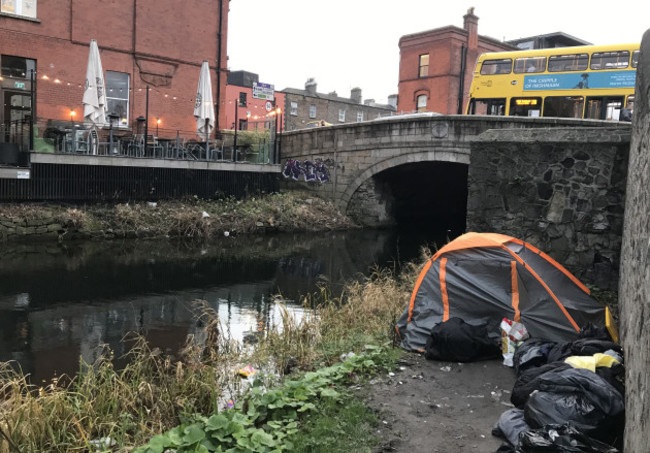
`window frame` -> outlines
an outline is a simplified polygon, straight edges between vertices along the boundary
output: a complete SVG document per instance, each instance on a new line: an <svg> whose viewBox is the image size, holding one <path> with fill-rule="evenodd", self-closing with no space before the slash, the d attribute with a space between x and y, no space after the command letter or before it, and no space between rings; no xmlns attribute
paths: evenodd
<svg viewBox="0 0 650 453"><path fill-rule="evenodd" d="M629 50L616 50L618 51L595 52L591 55L589 68L595 71L616 69L616 70L628 68L630 60L630 54ZM598 63L599 67L593 67ZM594 60L599 61L595 64Z"/></svg>
<svg viewBox="0 0 650 453"><path fill-rule="evenodd" d="M343 123L344 121L345 123L346 110L344 109L339 109L338 114L338 121Z"/></svg>
<svg viewBox="0 0 650 453"><path fill-rule="evenodd" d="M363 113L365 112L361 111L358 111L357 114L357 122L363 122L363 115L364 117Z"/></svg>
<svg viewBox="0 0 650 453"><path fill-rule="evenodd" d="M567 72L586 71L589 67L589 54L585 53L581 53L579 54L566 54L550 56L547 65L547 72Z"/></svg>
<svg viewBox="0 0 650 453"><path fill-rule="evenodd" d="M115 112L108 108L110 101L118 101L122 102L126 100L125 117L121 116L113 125L116 127L122 127L126 128L129 124L130 114L130 74L124 72L107 70L105 79L106 89L107 113L110 114ZM119 74L125 76L126 82L126 88L122 87L126 97L119 97L115 95L111 95L115 87L111 87L112 79L111 74ZM116 90L115 94L117 94Z"/></svg>
<svg viewBox="0 0 650 453"><path fill-rule="evenodd" d="M311 119L315 119L317 115L317 106L314 104L310 104L309 111L309 118Z"/></svg>
<svg viewBox="0 0 650 453"><path fill-rule="evenodd" d="M424 54L420 54L418 60L418 78L421 78L428 77L429 73L428 68L429 70L429 63L430 59L428 53ZM426 65L425 63L424 59L425 61L426 59Z"/></svg>
<svg viewBox="0 0 650 453"><path fill-rule="evenodd" d="M299 115L298 114L298 102L294 101L291 101L290 104L290 115L295 116Z"/></svg>
<svg viewBox="0 0 650 453"><path fill-rule="evenodd" d="M559 110L565 107L565 105L570 105L570 100L574 105L576 104L580 105L580 115L578 116L555 115L551 117L566 118L583 118L584 113L585 109L585 96L546 96L543 101L543 108L542 113L544 117L550 116L548 113L548 108L550 107L555 108ZM549 105L549 103L555 104L557 105ZM568 102L562 102L563 100Z"/></svg>
<svg viewBox="0 0 650 453"><path fill-rule="evenodd" d="M38 18L37 12L38 10L37 6L38 6L37 0L0 0L0 13L19 17L23 18L36 19ZM25 13L30 11L30 9L34 9L31 14Z"/></svg>
<svg viewBox="0 0 650 453"><path fill-rule="evenodd" d="M428 95L426 94L420 94L416 96L416 112L419 113L426 112L427 105L428 101ZM421 104L421 99L425 100L423 104Z"/></svg>
<svg viewBox="0 0 650 453"><path fill-rule="evenodd" d="M512 66L513 62L511 58L503 58L497 59L484 60L481 65L480 74L483 75L499 75L510 74L512 71ZM507 66L507 72L505 69ZM490 70L488 73L488 68ZM493 70L490 68L494 68Z"/></svg>
<svg viewBox="0 0 650 453"><path fill-rule="evenodd" d="M546 56L532 56L530 57L520 57L514 59L513 72L518 74L525 73L541 73L545 71L546 67L547 60ZM529 70L532 68L534 70Z"/></svg>

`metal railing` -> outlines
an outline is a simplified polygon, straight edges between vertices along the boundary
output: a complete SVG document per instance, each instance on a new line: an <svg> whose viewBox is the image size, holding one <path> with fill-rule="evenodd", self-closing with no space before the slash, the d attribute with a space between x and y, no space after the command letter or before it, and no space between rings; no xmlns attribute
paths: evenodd
<svg viewBox="0 0 650 453"><path fill-rule="evenodd" d="M212 138L207 141L201 139L192 131L173 130L158 128L150 128L148 136L126 128L98 129L88 124L71 123L45 126L42 136L35 139L34 151L56 153L138 158L225 162L246 162L258 164L272 164L278 162L278 140L270 140L268 134L240 130L236 139L233 131L222 131L219 139Z"/></svg>

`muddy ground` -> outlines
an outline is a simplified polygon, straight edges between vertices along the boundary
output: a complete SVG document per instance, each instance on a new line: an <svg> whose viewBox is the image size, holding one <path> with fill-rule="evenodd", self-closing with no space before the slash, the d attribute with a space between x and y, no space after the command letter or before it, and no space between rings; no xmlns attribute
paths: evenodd
<svg viewBox="0 0 650 453"><path fill-rule="evenodd" d="M365 400L377 413L380 421L378 432L382 443L373 451L377 453L390 452L419 453L495 452L503 441L491 435L491 431L502 413L511 407L510 394L515 381L514 370L504 366L500 360L466 363L453 363L426 360L423 355L405 352L393 376L384 376L374 379L363 391Z"/></svg>

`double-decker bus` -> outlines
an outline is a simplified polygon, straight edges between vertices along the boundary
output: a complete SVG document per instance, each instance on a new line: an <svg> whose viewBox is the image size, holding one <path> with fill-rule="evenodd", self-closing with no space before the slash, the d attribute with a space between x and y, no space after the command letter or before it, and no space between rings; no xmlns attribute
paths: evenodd
<svg viewBox="0 0 650 453"><path fill-rule="evenodd" d="M618 45L582 46L490 53L482 54L478 59L471 86L467 113L479 115L501 115L582 118L609 120L627 120L633 110L636 73L639 57L639 43Z"/></svg>

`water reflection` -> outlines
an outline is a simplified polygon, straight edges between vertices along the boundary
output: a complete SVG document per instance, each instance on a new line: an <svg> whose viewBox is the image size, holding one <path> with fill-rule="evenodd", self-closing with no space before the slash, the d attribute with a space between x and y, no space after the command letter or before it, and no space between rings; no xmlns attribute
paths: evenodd
<svg viewBox="0 0 650 453"><path fill-rule="evenodd" d="M288 300L299 318L303 312L299 297L316 290L318 279L330 281L336 291L346 279L366 272L374 265L388 265L397 257L406 260L413 257L424 238L383 230L246 237L230 237L204 244L191 244L173 241L86 242L60 245L44 244L0 245L0 361L16 360L26 373L39 380L61 373L73 374L77 369L79 356L90 362L98 357L102 344L108 344L118 356L126 352L122 339L127 332L135 331L144 333L152 345L173 354L198 327L190 309L194 299L205 299L228 327L233 338L240 340L247 334L280 322L280 310L270 296L281 293Z"/></svg>

